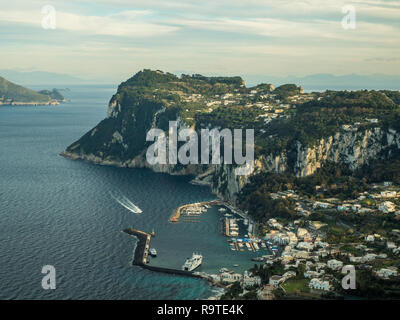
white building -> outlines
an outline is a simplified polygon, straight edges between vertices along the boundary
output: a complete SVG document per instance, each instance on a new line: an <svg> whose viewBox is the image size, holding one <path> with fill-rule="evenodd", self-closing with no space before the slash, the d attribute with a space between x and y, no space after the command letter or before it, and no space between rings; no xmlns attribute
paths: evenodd
<svg viewBox="0 0 400 320"><path fill-rule="evenodd" d="M315 209L319 208L324 209L328 209L326 208L332 207L332 205L328 203L323 202L319 202L317 201L313 203L313 208Z"/></svg>
<svg viewBox="0 0 400 320"><path fill-rule="evenodd" d="M395 206L392 202L388 201L385 201L379 205L378 209L383 212L386 213L394 212L395 210Z"/></svg>
<svg viewBox="0 0 400 320"><path fill-rule="evenodd" d="M243 277L241 274L235 273L232 274L230 273L225 272L220 274L220 280L222 283L229 284L239 281L241 281Z"/></svg>
<svg viewBox="0 0 400 320"><path fill-rule="evenodd" d="M307 271L304 273L304 277L307 278L313 279L315 278L319 278L325 274L324 270L319 271L321 272L313 271Z"/></svg>
<svg viewBox="0 0 400 320"><path fill-rule="evenodd" d="M272 218L268 220L268 225L276 229L280 230L284 227L275 219Z"/></svg>
<svg viewBox="0 0 400 320"><path fill-rule="evenodd" d="M367 261L372 261L376 259L377 255L373 253L370 253L366 254L363 258L365 263Z"/></svg>
<svg viewBox="0 0 400 320"><path fill-rule="evenodd" d="M269 278L269 284L274 286L277 287L285 280L282 276L278 275L274 275Z"/></svg>
<svg viewBox="0 0 400 320"><path fill-rule="evenodd" d="M292 232L287 232L287 236L289 237L289 244L295 245L296 243L297 245L298 240L296 234Z"/></svg>
<svg viewBox="0 0 400 320"><path fill-rule="evenodd" d="M381 197L384 198L395 198L397 196L397 192L395 191L384 191L380 192Z"/></svg>
<svg viewBox="0 0 400 320"><path fill-rule="evenodd" d="M313 289L328 291L331 289L331 285L330 285L329 281L325 281L315 278L313 280L312 278L309 284L309 287Z"/></svg>
<svg viewBox="0 0 400 320"><path fill-rule="evenodd" d="M372 235L368 235L365 237L365 241L370 242L374 242L375 241L375 237Z"/></svg>
<svg viewBox="0 0 400 320"><path fill-rule="evenodd" d="M261 285L261 278L258 276L253 277L245 276L243 278L243 287L247 288L255 286L257 286Z"/></svg>
<svg viewBox="0 0 400 320"><path fill-rule="evenodd" d="M303 228L298 228L297 233L297 238L302 238L309 237L309 233L307 229Z"/></svg>
<svg viewBox="0 0 400 320"><path fill-rule="evenodd" d="M287 235L283 234L278 234L272 239L274 243L281 245L284 245L289 243L289 237Z"/></svg>
<svg viewBox="0 0 400 320"><path fill-rule="evenodd" d="M398 273L397 268L393 267L389 267L387 268L383 268L376 272L376 275L381 278L385 279L389 279L390 277L394 277L398 275Z"/></svg>
<svg viewBox="0 0 400 320"><path fill-rule="evenodd" d="M327 248L329 247L329 243L321 241L316 241L315 244L315 246L322 248Z"/></svg>
<svg viewBox="0 0 400 320"><path fill-rule="evenodd" d="M288 271L286 272L281 276L285 279L285 281L296 276L296 272L294 271Z"/></svg>
<svg viewBox="0 0 400 320"><path fill-rule="evenodd" d="M299 242L296 247L297 249L310 251L311 250L313 249L313 244L308 242Z"/></svg>
<svg viewBox="0 0 400 320"><path fill-rule="evenodd" d="M329 268L333 270L338 270L342 268L343 266L343 262L340 261L335 259L332 259L328 261L327 262L328 269Z"/></svg>
<svg viewBox="0 0 400 320"><path fill-rule="evenodd" d="M353 257L355 256L349 258L350 262L355 263L362 263L364 262L364 258L362 257Z"/></svg>

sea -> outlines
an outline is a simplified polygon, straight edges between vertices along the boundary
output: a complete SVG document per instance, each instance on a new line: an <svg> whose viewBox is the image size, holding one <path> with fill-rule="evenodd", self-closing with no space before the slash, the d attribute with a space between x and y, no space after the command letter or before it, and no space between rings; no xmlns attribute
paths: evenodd
<svg viewBox="0 0 400 320"><path fill-rule="evenodd" d="M198 271L216 273L222 266L240 273L255 264L250 259L254 253L233 251L220 231L220 219L223 214L214 206L201 216L198 222L170 223L169 219L175 209L184 204L211 200L216 198L208 187L189 184L190 177L180 177L157 173L147 169L131 169L97 165L83 161L75 161L59 156L62 151L105 118L108 103L117 86L69 86L68 90L61 91L68 101L58 106L22 107L0 106L0 299L205 299L215 294L218 290L205 280L154 272L132 265L134 251L137 241L135 237L126 234L121 230L132 227L148 232L156 232L151 244L157 251L159 255L150 262L155 265L179 269L186 259L195 251L204 255L203 263ZM45 290L42 285L43 276L42 268L48 265L55 267L56 288ZM144 212L137 215L119 203L128 199Z"/></svg>

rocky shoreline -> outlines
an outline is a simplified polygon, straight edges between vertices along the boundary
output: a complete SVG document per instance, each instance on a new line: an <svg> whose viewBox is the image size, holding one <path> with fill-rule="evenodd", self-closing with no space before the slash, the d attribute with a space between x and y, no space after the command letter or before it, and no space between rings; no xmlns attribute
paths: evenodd
<svg viewBox="0 0 400 320"><path fill-rule="evenodd" d="M55 100L54 101L44 102L16 102L6 103L0 102L0 106L55 106L60 104L60 102Z"/></svg>

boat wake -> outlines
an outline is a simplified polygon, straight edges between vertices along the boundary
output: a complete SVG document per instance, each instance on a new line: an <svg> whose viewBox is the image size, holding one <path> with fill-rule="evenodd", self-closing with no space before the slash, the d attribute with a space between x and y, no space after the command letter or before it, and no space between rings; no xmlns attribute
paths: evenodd
<svg viewBox="0 0 400 320"><path fill-rule="evenodd" d="M126 197L123 195L122 195L119 197L118 197L114 195L110 192L110 195L122 206L128 210L134 213L139 214L143 212L139 207L138 207L131 201Z"/></svg>

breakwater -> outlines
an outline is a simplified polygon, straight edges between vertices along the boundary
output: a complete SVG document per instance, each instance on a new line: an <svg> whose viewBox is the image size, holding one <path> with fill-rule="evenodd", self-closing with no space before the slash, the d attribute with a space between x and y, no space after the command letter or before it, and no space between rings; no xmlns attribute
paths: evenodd
<svg viewBox="0 0 400 320"><path fill-rule="evenodd" d="M183 206L178 207L170 218L169 221L172 222L179 222L179 219L181 215L182 211L190 207L194 206L213 205L221 205L225 203L221 200L217 199L216 200L206 201L198 203L194 203L182 205Z"/></svg>
<svg viewBox="0 0 400 320"><path fill-rule="evenodd" d="M130 235L136 236L138 238L138 242L134 253L133 265L146 265L148 261L149 249L150 248L151 236L152 236L156 235L154 233L150 234L133 228L129 228L122 231Z"/></svg>
<svg viewBox="0 0 400 320"><path fill-rule="evenodd" d="M138 241L134 254L133 265L136 265L148 270L170 274L185 276L193 277L202 278L202 276L189 271L174 269L162 267L152 266L148 264L148 260L151 238L155 236L155 232L147 233L133 228L122 230L128 234L137 237Z"/></svg>

